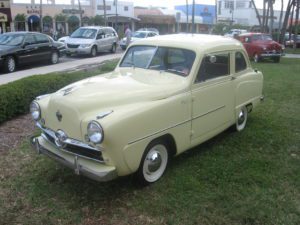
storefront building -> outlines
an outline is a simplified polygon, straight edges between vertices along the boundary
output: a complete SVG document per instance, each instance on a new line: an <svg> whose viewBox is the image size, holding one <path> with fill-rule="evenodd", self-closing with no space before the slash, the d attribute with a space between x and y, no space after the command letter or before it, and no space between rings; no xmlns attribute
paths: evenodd
<svg viewBox="0 0 300 225"><path fill-rule="evenodd" d="M88 0L80 1L81 4L79 8L77 0L64 0L63 3L65 4L59 4L63 1L47 0L43 0L43 4L40 6L40 0L12 0L11 7L11 15L12 21L11 30L16 31L37 31L50 34L58 33L58 36L63 36L68 35L80 26L83 25L88 25L90 21L94 14L94 9L93 0ZM41 24L40 18L42 18L42 22Z"/></svg>
<svg viewBox="0 0 300 225"><path fill-rule="evenodd" d="M10 4L10 0L0 0L0 33L7 32L11 30L10 28L10 24L12 20L11 13Z"/></svg>

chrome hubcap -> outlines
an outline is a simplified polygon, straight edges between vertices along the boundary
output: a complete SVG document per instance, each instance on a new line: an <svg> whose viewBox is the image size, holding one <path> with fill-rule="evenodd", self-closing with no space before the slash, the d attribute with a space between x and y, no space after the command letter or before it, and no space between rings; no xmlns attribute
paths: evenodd
<svg viewBox="0 0 300 225"><path fill-rule="evenodd" d="M96 56L96 49L94 47L92 50L92 55L95 56Z"/></svg>
<svg viewBox="0 0 300 225"><path fill-rule="evenodd" d="M11 70L11 72L15 70L15 62L13 58L10 58L8 61L8 68L10 72Z"/></svg>
<svg viewBox="0 0 300 225"><path fill-rule="evenodd" d="M152 173L158 170L161 165L162 162L161 157L159 153L160 152L154 151L150 157L148 158L146 158L148 166L148 170L151 174Z"/></svg>
<svg viewBox="0 0 300 225"><path fill-rule="evenodd" d="M245 115L243 109L239 114L238 119L238 123L239 125L243 124L243 123L245 120Z"/></svg>
<svg viewBox="0 0 300 225"><path fill-rule="evenodd" d="M53 64L57 63L58 59L58 54L57 53L53 53L52 56L52 62Z"/></svg>
<svg viewBox="0 0 300 225"><path fill-rule="evenodd" d="M149 182L153 182L158 180L163 174L166 168L168 160L168 154L167 150L165 146L161 144L159 144L152 147L146 156L143 166L143 174L145 179Z"/></svg>

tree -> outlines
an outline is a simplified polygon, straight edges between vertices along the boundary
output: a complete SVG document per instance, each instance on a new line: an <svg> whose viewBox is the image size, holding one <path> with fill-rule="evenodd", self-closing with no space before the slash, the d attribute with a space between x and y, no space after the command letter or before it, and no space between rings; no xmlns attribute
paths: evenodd
<svg viewBox="0 0 300 225"><path fill-rule="evenodd" d="M82 25L82 12L80 0L78 0L78 4L80 17L79 26L80 28Z"/></svg>
<svg viewBox="0 0 300 225"><path fill-rule="evenodd" d="M279 41L282 45L284 41L284 38L286 31L289 18L293 4L295 0L289 0L287 6L285 15L284 20L283 22L281 31Z"/></svg>
<svg viewBox="0 0 300 225"><path fill-rule="evenodd" d="M299 13L300 5L300 0L298 0L295 2L296 4L295 3L296 7L296 14L295 23L294 27L295 25L295 30L294 35L295 33L294 38L294 42L293 46L294 50L297 46L297 42L298 28Z"/></svg>
<svg viewBox="0 0 300 225"><path fill-rule="evenodd" d="M274 14L273 5L275 2L275 0L269 0L270 10L270 27L269 34L272 35L273 31L274 18Z"/></svg>
<svg viewBox="0 0 300 225"><path fill-rule="evenodd" d="M93 17L93 21L94 25L99 25L97 26L102 25L104 24L104 21L103 16L99 15L95 15L97 16Z"/></svg>
<svg viewBox="0 0 300 225"><path fill-rule="evenodd" d="M283 3L284 5L283 0L281 0L281 8L279 21L279 25L278 30L280 31L282 27L282 23L283 11ZM279 32L277 36L277 41L279 41Z"/></svg>
<svg viewBox="0 0 300 225"><path fill-rule="evenodd" d="M262 32L263 28L261 18L258 10L254 1L255 0L251 0L253 6L255 10L257 18L259 23L260 29Z"/></svg>

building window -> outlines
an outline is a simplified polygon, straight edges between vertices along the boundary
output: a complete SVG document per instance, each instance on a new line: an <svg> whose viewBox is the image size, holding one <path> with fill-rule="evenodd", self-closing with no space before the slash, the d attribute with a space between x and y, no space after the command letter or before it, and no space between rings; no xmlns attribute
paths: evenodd
<svg viewBox="0 0 300 225"><path fill-rule="evenodd" d="M234 1L225 1L225 8L228 9L234 9Z"/></svg>
<svg viewBox="0 0 300 225"><path fill-rule="evenodd" d="M124 11L128 11L128 6L124 6Z"/></svg>
<svg viewBox="0 0 300 225"><path fill-rule="evenodd" d="M102 5L97 5L97 10L104 10L104 6ZM111 10L111 6L110 5L106 5L106 10Z"/></svg>
<svg viewBox="0 0 300 225"><path fill-rule="evenodd" d="M219 1L218 4L218 15L221 15L222 1Z"/></svg>
<svg viewBox="0 0 300 225"><path fill-rule="evenodd" d="M244 1L237 1L236 4L236 8L246 8L246 2Z"/></svg>

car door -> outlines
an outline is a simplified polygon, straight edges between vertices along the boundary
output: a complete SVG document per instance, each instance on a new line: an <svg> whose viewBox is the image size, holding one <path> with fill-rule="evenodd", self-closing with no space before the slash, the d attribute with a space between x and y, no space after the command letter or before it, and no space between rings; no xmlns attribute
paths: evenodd
<svg viewBox="0 0 300 225"><path fill-rule="evenodd" d="M46 60L50 59L51 55L52 48L52 44L47 36L43 34L34 34L34 36L36 40L38 49L38 53L37 53L35 58L33 60L35 61Z"/></svg>
<svg viewBox="0 0 300 225"><path fill-rule="evenodd" d="M204 56L202 60L201 65L194 83L192 87L192 137L191 139L192 147L206 140L225 129L234 121L234 104L235 102L233 86L233 77L231 74L230 61L230 52L222 52L220 53L214 53Z"/></svg>
<svg viewBox="0 0 300 225"><path fill-rule="evenodd" d="M33 34L26 34L22 47L22 49L19 54L19 58L18 62L21 64L27 64L33 62L34 60L37 56L39 52L38 46L35 38Z"/></svg>
<svg viewBox="0 0 300 225"><path fill-rule="evenodd" d="M98 51L104 51L106 47L106 43L104 42L106 42L105 38L105 34L103 29L100 29L97 34L96 39L96 40Z"/></svg>

